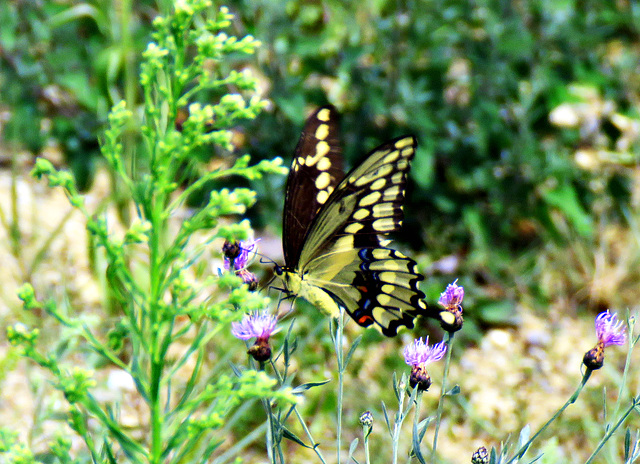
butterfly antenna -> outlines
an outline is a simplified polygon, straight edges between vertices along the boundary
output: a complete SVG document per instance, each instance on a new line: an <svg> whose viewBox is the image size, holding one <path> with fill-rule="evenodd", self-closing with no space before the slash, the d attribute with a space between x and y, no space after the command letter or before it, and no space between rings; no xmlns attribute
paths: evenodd
<svg viewBox="0 0 640 464"><path fill-rule="evenodd" d="M275 261L268 257L258 252L253 252L255 256L259 256L260 258L260 263L263 264L269 264L275 266L278 264Z"/></svg>

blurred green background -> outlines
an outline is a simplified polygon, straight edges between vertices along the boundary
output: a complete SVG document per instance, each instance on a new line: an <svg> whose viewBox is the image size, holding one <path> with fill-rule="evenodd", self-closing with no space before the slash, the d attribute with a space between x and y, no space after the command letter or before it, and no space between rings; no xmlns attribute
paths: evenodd
<svg viewBox="0 0 640 464"><path fill-rule="evenodd" d="M582 329L593 325L590 315L609 308L623 315L625 309L638 310L640 297L639 153L640 133L640 5L626 0L436 1L258 1L231 1L227 5L236 16L230 34L256 36L263 44L254 60L224 63L237 70L250 69L260 77L262 96L272 103L259 118L235 130L236 153L204 152L214 166L235 155L249 152L255 160L282 156L288 164L307 114L317 106L330 103L340 109L345 155L351 166L387 139L411 132L420 141L407 194L405 228L396 238L418 261L426 278L423 287L431 304L456 277L465 288L465 327L456 338L478 343L479 351L469 349L451 377L461 381L463 393L447 413L453 429L463 437L488 437L496 443L528 422L543 423L553 400L566 393L584 352L596 339L584 341ZM152 18L169 10L172 2L90 2L18 0L0 3L0 167L26 173L35 156L45 156L72 169L81 188L92 189L100 168L99 140L110 107L124 97L132 108L140 108L138 70L141 54L150 40ZM402 372L401 337L384 344L374 331L364 331L364 339L353 358L346 417L358 417L365 408L379 408L379 397L391 402L390 371ZM295 320L299 343L299 382L316 381L332 376L326 360L332 358L325 317L311 309ZM545 450L551 462L569 462L567 457L586 452L583 437L596 441L601 428L601 392L595 388L576 416L569 416ZM250 214L264 253L277 258L285 178L272 178L250 184L259 194ZM305 407L317 436L326 433L336 405L333 389L310 393ZM222 333L212 349L230 358L237 341ZM260 417L243 417L235 431L239 435L262 421ZM7 211L0 211L3 225L12 233L17 230ZM517 326L521 331L493 331L481 345L486 328ZM74 286L63 278L55 291L74 293ZM471 447L452 432L448 444ZM565 449L567 454L554 461L553 446ZM16 358L7 357L0 371L11 368ZM40 258L54 241L47 240L35 258ZM576 355L577 340L587 346ZM454 428L464 422L470 433ZM5 282L4 295L15 291ZM20 246L12 254L20 262ZM28 271L16 281L30 280ZM110 189L118 202L116 183ZM202 272L212 273L204 262Z"/></svg>
<svg viewBox="0 0 640 464"><path fill-rule="evenodd" d="M306 1L234 1L227 4L236 16L233 28L236 35L252 34L263 42L255 61L229 64L238 69L250 68L261 77L263 96L273 103L257 120L237 130L238 153L249 152L257 159L283 156L288 164L306 114L317 105L332 103L343 113L342 126L345 154L351 165L388 138L408 133L417 135L420 147L412 169L404 231L397 238L416 255L427 278L424 289L433 301L447 283L458 277L467 290L472 320L480 326L512 324L515 304L525 299L532 307L543 308L562 297L565 311L636 306L638 273L637 192L638 175L640 8L635 2L591 0L535 1ZM15 1L0 4L0 68L2 136L10 154L24 149L35 158L55 146L74 172L81 188L89 189L99 160L99 137L111 105L124 97L135 106L140 100L137 78L140 55L149 40L153 17L171 6L169 2L71 2ZM273 179L253 185L261 199L251 213L254 226L279 235L282 189L272 189Z"/></svg>

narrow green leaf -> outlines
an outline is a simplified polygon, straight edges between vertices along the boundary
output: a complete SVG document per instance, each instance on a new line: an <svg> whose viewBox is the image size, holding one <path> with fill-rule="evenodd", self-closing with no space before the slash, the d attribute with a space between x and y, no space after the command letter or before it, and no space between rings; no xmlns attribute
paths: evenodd
<svg viewBox="0 0 640 464"><path fill-rule="evenodd" d="M459 394L461 390L459 385L456 385L444 394L447 396L454 396Z"/></svg>
<svg viewBox="0 0 640 464"><path fill-rule="evenodd" d="M400 392L396 374L395 370L393 373L392 379L393 389L394 387L394 392L398 402L400 402L401 394Z"/></svg>
<svg viewBox="0 0 640 464"><path fill-rule="evenodd" d="M419 443L421 443L431 422L435 419L431 416L427 418L422 420L418 425Z"/></svg>
<svg viewBox="0 0 640 464"><path fill-rule="evenodd" d="M420 464L426 464L426 463L420 449L420 445L422 438L420 435L418 424L414 421L413 425L412 438L412 451L413 455L417 458Z"/></svg>
<svg viewBox="0 0 640 464"><path fill-rule="evenodd" d="M320 382L311 382L299 385L292 390L294 394L302 393L303 392L312 388L324 385L330 382L332 380L330 379Z"/></svg>
<svg viewBox="0 0 640 464"><path fill-rule="evenodd" d="M383 400L382 405L384 416L388 430L391 436L393 436L393 434L389 419L386 406Z"/></svg>
<svg viewBox="0 0 640 464"><path fill-rule="evenodd" d="M359 442L359 439L356 437L350 444L349 450L348 461L352 459L355 461L355 460L353 457L353 455L356 449Z"/></svg>
<svg viewBox="0 0 640 464"><path fill-rule="evenodd" d="M627 461L629 457L630 453L631 435L630 429L628 428L627 428L625 433L624 444L624 457L625 461Z"/></svg>
<svg viewBox="0 0 640 464"><path fill-rule="evenodd" d="M344 367L346 368L355 350L360 343L362 339L363 335L359 335L354 341L351 346L346 356L344 363Z"/></svg>
<svg viewBox="0 0 640 464"><path fill-rule="evenodd" d="M282 429L282 433L283 437L300 445L306 448L310 449L314 449L314 447L306 444L298 437L292 432L285 427L283 425Z"/></svg>

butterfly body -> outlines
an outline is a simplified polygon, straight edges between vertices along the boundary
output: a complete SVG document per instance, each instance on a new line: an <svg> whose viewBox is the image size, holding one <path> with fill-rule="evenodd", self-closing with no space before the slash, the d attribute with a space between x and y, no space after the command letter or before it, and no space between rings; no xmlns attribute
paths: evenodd
<svg viewBox="0 0 640 464"><path fill-rule="evenodd" d="M339 314L340 308L337 302L327 291L322 289L319 285L312 280L308 279L305 280L305 276L300 274L294 270L283 268L282 271L283 280L287 291L303 298L308 301L324 314L336 318Z"/></svg>
<svg viewBox="0 0 640 464"><path fill-rule="evenodd" d="M409 167L415 152L416 142L414 136L404 136L388 142L373 150L363 162L347 174L343 174L336 113L333 107L322 107L307 120L295 153L286 188L283 239L285 267L276 267L276 273L282 277L286 292L306 299L324 313L336 318L342 307L362 327L374 326L387 336L394 336L400 327L413 327L414 318L428 311L417 283L424 278L418 273L415 261L388 247L385 236L399 229L402 221L402 204Z"/></svg>

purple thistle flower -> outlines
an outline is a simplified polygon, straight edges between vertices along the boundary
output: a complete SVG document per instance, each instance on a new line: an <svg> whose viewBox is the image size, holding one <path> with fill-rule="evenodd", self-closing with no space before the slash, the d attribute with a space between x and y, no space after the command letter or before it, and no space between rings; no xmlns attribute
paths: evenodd
<svg viewBox="0 0 640 464"><path fill-rule="evenodd" d="M443 293L441 293L438 303L446 309L451 311L459 308L462 302L464 295L464 288L457 285L457 279L451 284L449 284Z"/></svg>
<svg viewBox="0 0 640 464"><path fill-rule="evenodd" d="M595 328L598 341L595 347L584 354L583 362L586 367L592 370L600 369L604 365L605 351L605 347L613 345L622 345L626 343L627 337L626 330L623 321L618 321L616 314L611 314L608 310L599 314L595 320Z"/></svg>
<svg viewBox="0 0 640 464"><path fill-rule="evenodd" d="M432 346L428 346L429 337L427 336L425 340L421 338L416 339L413 344L407 345L404 349L405 362L410 366L414 367L419 366L425 366L430 363L440 360L447 351L447 347L443 341Z"/></svg>
<svg viewBox="0 0 640 464"><path fill-rule="evenodd" d="M251 253L255 253L259 239L257 240L251 240L244 242L233 242L225 241L222 249L224 257L224 268L227 272L232 268L239 277L247 284L250 291L255 291L258 286L258 279L256 275L251 272L246 268L250 260Z"/></svg>
<svg viewBox="0 0 640 464"><path fill-rule="evenodd" d="M432 346L428 345L428 336L424 341L420 338L416 339L413 343L405 347L404 352L405 362L411 367L410 382L411 387L426 391L430 386L432 382L426 368L427 364L440 360L447 351L447 345L442 341Z"/></svg>
<svg viewBox="0 0 640 464"><path fill-rule="evenodd" d="M275 331L277 323L277 317L270 314L266 311L259 313L257 312L245 315L241 321L232 323L232 334L237 338L244 340L248 340L255 337L260 340L267 340Z"/></svg>
<svg viewBox="0 0 640 464"><path fill-rule="evenodd" d="M267 361L271 356L271 348L269 342L270 336L277 331L276 327L278 319L276 316L270 314L266 311L259 313L257 312L245 315L241 321L232 323L232 334L236 337L243 340L248 340L255 337L256 341L252 347L246 352L259 362Z"/></svg>
<svg viewBox="0 0 640 464"><path fill-rule="evenodd" d="M626 334L626 329L623 321L617 320L617 316L615 313L611 314L608 309L607 311L601 313L595 318L595 323L596 334L600 343L601 341L605 347L613 345L624 345L627 339Z"/></svg>
<svg viewBox="0 0 640 464"><path fill-rule="evenodd" d="M231 253L232 256L228 256L225 252L224 263L224 269L229 270L232 266L236 270L241 270L245 268L248 264L250 253L254 252L257 247L258 240L249 240L247 241L242 241L238 243L238 249L236 253Z"/></svg>
<svg viewBox="0 0 640 464"><path fill-rule="evenodd" d="M450 333L456 332L462 328L463 322L463 309L461 305L464 295L464 288L457 285L457 279L453 283L448 285L445 290L440 296L438 302L444 309L439 312L440 323L441 327Z"/></svg>

